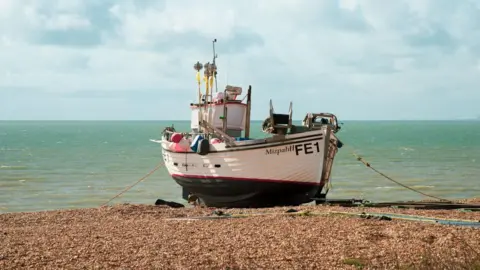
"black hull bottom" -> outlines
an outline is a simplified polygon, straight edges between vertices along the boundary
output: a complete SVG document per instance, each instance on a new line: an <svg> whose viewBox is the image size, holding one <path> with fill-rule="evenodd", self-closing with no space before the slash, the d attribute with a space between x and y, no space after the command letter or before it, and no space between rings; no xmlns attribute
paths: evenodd
<svg viewBox="0 0 480 270"><path fill-rule="evenodd" d="M202 203L209 207L234 208L256 208L282 206L295 206L306 203L312 202L314 198L322 187L318 185L312 185L300 183L270 182L266 182L251 180L234 180L218 178L206 179L191 178L180 176L172 176L175 180L183 189L185 200L189 194L194 194L200 199Z"/></svg>

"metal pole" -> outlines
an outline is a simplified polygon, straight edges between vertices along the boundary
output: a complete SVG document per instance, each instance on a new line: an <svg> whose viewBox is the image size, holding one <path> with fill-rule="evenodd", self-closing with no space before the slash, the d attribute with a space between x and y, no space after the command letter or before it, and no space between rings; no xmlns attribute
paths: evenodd
<svg viewBox="0 0 480 270"><path fill-rule="evenodd" d="M247 93L247 107L245 123L245 137L248 138L250 137L250 123L251 105L251 86L250 84Z"/></svg>

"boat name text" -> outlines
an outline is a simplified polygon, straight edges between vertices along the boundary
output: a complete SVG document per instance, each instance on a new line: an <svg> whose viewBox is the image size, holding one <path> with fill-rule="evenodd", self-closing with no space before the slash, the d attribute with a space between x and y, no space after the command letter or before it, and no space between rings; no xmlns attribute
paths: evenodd
<svg viewBox="0 0 480 270"><path fill-rule="evenodd" d="M319 142L312 143L310 142L308 143L297 144L293 145L287 146L280 148L276 148L266 149L265 152L266 155L278 155L289 152L294 152L297 156L301 154L308 154L319 153L320 151L320 147Z"/></svg>
<svg viewBox="0 0 480 270"><path fill-rule="evenodd" d="M287 146L280 148L266 149L265 155L280 155L282 153L291 152L295 150L295 149L294 145L289 145L291 146Z"/></svg>

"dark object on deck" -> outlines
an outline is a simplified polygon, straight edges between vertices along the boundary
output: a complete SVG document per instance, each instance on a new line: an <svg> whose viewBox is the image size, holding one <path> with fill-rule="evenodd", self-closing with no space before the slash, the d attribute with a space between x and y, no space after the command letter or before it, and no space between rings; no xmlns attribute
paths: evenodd
<svg viewBox="0 0 480 270"><path fill-rule="evenodd" d="M206 139L204 139L199 141L197 152L198 154L203 156L208 154L209 152L209 146L210 148L209 141Z"/></svg>
<svg viewBox="0 0 480 270"><path fill-rule="evenodd" d="M186 207L182 204L170 201L166 201L161 199L157 199L157 202L156 200L155 205L164 205L174 208L181 208Z"/></svg>
<svg viewBox="0 0 480 270"><path fill-rule="evenodd" d="M299 212L295 209L289 209L285 212L288 213L292 213Z"/></svg>

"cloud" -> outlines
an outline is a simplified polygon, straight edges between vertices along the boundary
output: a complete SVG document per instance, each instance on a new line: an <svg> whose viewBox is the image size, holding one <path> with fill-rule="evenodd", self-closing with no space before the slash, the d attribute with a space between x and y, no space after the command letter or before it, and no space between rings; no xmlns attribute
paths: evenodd
<svg viewBox="0 0 480 270"><path fill-rule="evenodd" d="M263 119L268 112L268 100L272 97L276 108L288 110L288 101L294 101L295 118L301 118L307 111L332 111L343 119L431 119L473 117L479 114L480 87L480 4L474 0L455 1L441 0L344 0L304 1L292 0L198 1L71 0L1 0L0 8L0 92L8 93L8 106L0 107L0 118L53 118L57 115L63 118L145 118L143 102L156 107L151 112L164 119L174 118L167 114L175 110L175 118L189 118L188 105L196 96L193 63L212 61L212 39L218 38L217 48L220 84L252 85L254 102L253 118ZM24 113L39 109L10 92L28 88L30 93L49 93L42 101L49 103L44 114ZM95 104L89 113L75 111L80 105ZM128 109L132 116L122 113L122 106ZM106 112L105 107L110 107L119 113ZM185 111L179 110L182 103Z"/></svg>

